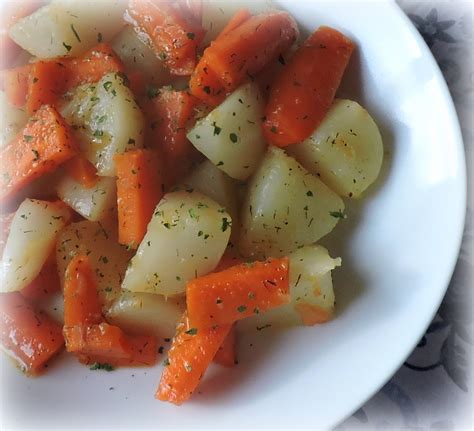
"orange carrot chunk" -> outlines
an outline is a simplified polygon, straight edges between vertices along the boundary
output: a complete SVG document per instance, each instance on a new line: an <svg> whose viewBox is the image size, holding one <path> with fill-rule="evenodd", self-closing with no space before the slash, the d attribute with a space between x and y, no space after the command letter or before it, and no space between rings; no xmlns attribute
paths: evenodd
<svg viewBox="0 0 474 431"><path fill-rule="evenodd" d="M132 248L137 248L146 233L147 227L155 208L163 194L162 178L159 158L156 151L148 149L139 149L120 154L116 154L114 158L117 171L117 196L119 231L119 243L130 246Z"/></svg>
<svg viewBox="0 0 474 431"><path fill-rule="evenodd" d="M125 69L120 59L108 43L100 43L82 55L76 58L62 60L67 74L66 90L71 89L79 85L91 83L99 81L102 77L108 73L113 72L122 73Z"/></svg>
<svg viewBox="0 0 474 431"><path fill-rule="evenodd" d="M20 291L23 297L34 303L34 302L46 298L56 292L60 292L60 282L57 267L55 264L45 264L36 278Z"/></svg>
<svg viewBox="0 0 474 431"><path fill-rule="evenodd" d="M58 112L52 107L48 105L43 105L14 140L0 151L0 168L1 172L0 181L1 186L0 197L0 202L9 198L16 192L40 176L53 171L60 165L78 153L77 147L69 128Z"/></svg>
<svg viewBox="0 0 474 431"><path fill-rule="evenodd" d="M152 146L158 149L163 158L163 163L165 182L167 186L173 185L178 179L183 177L191 165L198 152L186 137L187 126L193 121L195 114L195 109L199 102L199 100L185 91L177 91L171 88L164 87L159 90L157 95L148 102L146 108L147 116L150 127L148 138Z"/></svg>
<svg viewBox="0 0 474 431"><path fill-rule="evenodd" d="M151 366L156 363L157 357L158 340L154 337L150 336L133 336L125 335L125 342L128 343L126 357L112 358L109 356L105 356L85 354L82 353L77 355L81 363L89 365L92 364L107 364L114 367L123 366Z"/></svg>
<svg viewBox="0 0 474 431"><path fill-rule="evenodd" d="M236 335L235 324L233 324L228 334L219 348L213 360L213 362L226 367L232 367L237 364L236 351Z"/></svg>
<svg viewBox="0 0 474 431"><path fill-rule="evenodd" d="M188 399L197 387L207 368L215 356L220 346L223 342L230 330L231 325L216 326L208 329L203 329L190 326L186 311L177 326L177 331L175 335L167 358L164 363L165 367L155 396L158 400L167 401L179 405Z"/></svg>
<svg viewBox="0 0 474 431"><path fill-rule="evenodd" d="M190 75L195 67L197 49L205 34L200 22L199 16L195 16L191 8L187 9L181 2L158 2L151 0L129 0L128 14L138 32L146 33L149 37L156 53L164 62L173 75Z"/></svg>
<svg viewBox="0 0 474 431"><path fill-rule="evenodd" d="M341 33L329 27L319 27L296 52L289 62L282 70L273 83L265 113L266 119L263 125L264 136L269 143L280 147L299 142L309 137L325 116L330 107L354 48L354 43Z"/></svg>
<svg viewBox="0 0 474 431"><path fill-rule="evenodd" d="M0 294L0 342L3 350L13 358L26 374L37 374L42 368L54 355L60 351L64 344L61 328L57 323L44 313L35 310L19 292Z"/></svg>
<svg viewBox="0 0 474 431"><path fill-rule="evenodd" d="M40 61L33 64L29 76L28 81L27 110L30 115L37 111L42 105L47 104L55 107L64 90L64 82L66 78L66 70L62 63L54 61Z"/></svg>
<svg viewBox="0 0 474 431"><path fill-rule="evenodd" d="M297 38L298 33L297 24L287 12L271 12L248 17L244 11L239 11L230 22L223 32L205 51L190 79L190 90L192 94L214 107L221 102L246 79L262 70L267 64L276 59L279 55L290 47Z"/></svg>
<svg viewBox="0 0 474 431"><path fill-rule="evenodd" d="M264 262L256 262L249 264L241 264L217 273L212 273L187 282L186 293L187 308L192 325L201 328L205 328L217 325L231 324L236 321L290 302L289 285L289 264L288 257L276 259L270 259Z"/></svg>
<svg viewBox="0 0 474 431"><path fill-rule="evenodd" d="M33 65L28 65L0 71L0 89L4 91L8 101L14 106L22 108L25 105L28 92L28 79Z"/></svg>
<svg viewBox="0 0 474 431"><path fill-rule="evenodd" d="M97 291L97 285L93 271L88 256L76 255L67 266L66 271L64 285L64 326L67 327L87 325L101 322L103 320L101 310L101 306Z"/></svg>
<svg viewBox="0 0 474 431"><path fill-rule="evenodd" d="M86 188L91 188L98 182L97 170L93 164L87 159L83 155L79 155L74 157L65 164L65 170L75 181L79 183Z"/></svg>

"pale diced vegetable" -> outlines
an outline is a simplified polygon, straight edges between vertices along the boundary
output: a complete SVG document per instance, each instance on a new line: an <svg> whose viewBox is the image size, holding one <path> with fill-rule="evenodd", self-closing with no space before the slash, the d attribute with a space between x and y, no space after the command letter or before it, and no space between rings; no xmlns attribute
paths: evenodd
<svg viewBox="0 0 474 431"><path fill-rule="evenodd" d="M20 108L10 105L4 92L0 90L0 148L9 143L26 124L28 117L25 108Z"/></svg>
<svg viewBox="0 0 474 431"><path fill-rule="evenodd" d="M120 58L128 70L142 72L145 78L155 85L162 85L168 80L170 80L170 75L163 63L156 55L154 50L148 46L147 42L140 40L138 35L131 26L127 26L111 41L111 46Z"/></svg>
<svg viewBox="0 0 474 431"><path fill-rule="evenodd" d="M109 216L115 210L116 204L116 182L115 178L104 177L100 177L94 187L88 188L74 180L70 175L65 175L59 182L56 189L60 199L85 218L91 221L99 221Z"/></svg>
<svg viewBox="0 0 474 431"><path fill-rule="evenodd" d="M30 283L39 273L45 262L54 249L59 232L69 220L70 214L67 207L46 201L27 199L21 203L11 223L9 234L3 254L0 276L0 288L2 292L18 291Z"/></svg>
<svg viewBox="0 0 474 431"><path fill-rule="evenodd" d="M56 245L56 258L59 276L63 285L65 270L71 259L77 254L88 255L96 276L99 296L105 309L121 294L120 285L123 279L127 265L132 255L126 248L118 244L118 238L116 220L107 221L103 223L99 222L85 221L71 224L61 232Z"/></svg>
<svg viewBox="0 0 474 431"><path fill-rule="evenodd" d="M236 191L237 185L236 181L220 170L210 161L206 160L196 167L183 181L187 188L191 188L207 196L215 201L227 210L231 216L233 221L233 229L235 229L237 212L237 193Z"/></svg>
<svg viewBox="0 0 474 431"><path fill-rule="evenodd" d="M165 338L172 338L176 331L176 325L182 314L184 312L185 304L184 300L177 298L166 298L160 295L149 293L144 293L124 292L112 305L106 314L107 320L112 324L120 326L123 330L130 334L145 335L153 335Z"/></svg>
<svg viewBox="0 0 474 431"><path fill-rule="evenodd" d="M246 199L241 210L241 237L239 247L242 254L246 256L259 258L272 256L278 257L293 251L302 246L312 244L331 231L343 216L344 204L340 197L330 189L316 177L310 174L293 159L287 156L284 151L275 147L270 147L258 170L252 178L248 186Z"/></svg>
<svg viewBox="0 0 474 431"><path fill-rule="evenodd" d="M75 129L84 155L95 165L100 176L115 176L115 165L113 159L114 154L143 147L144 119L131 91L124 83L122 77L116 73L109 73L98 82L94 84L81 86L75 89L72 99L62 107L61 112L65 118Z"/></svg>
<svg viewBox="0 0 474 431"><path fill-rule="evenodd" d="M288 147L289 154L296 158L308 171L320 177L322 181L341 196L358 198L376 179L381 169L384 149L381 136L378 127L367 111L356 102L348 100L336 100L323 121L309 138L303 142Z"/></svg>
<svg viewBox="0 0 474 431"><path fill-rule="evenodd" d="M16 43L33 55L42 58L52 58L62 56L76 56L88 50L101 41L108 41L124 27L123 15L126 6L126 2L119 0L98 1L94 0L56 0L40 8L28 16L21 19L9 29L9 35Z"/></svg>
<svg viewBox="0 0 474 431"><path fill-rule="evenodd" d="M245 180L254 172L263 156L267 145L262 134L261 125L264 114L264 101L256 83L251 82L243 85L230 95L227 99L204 118L198 121L194 127L188 132L187 136L194 146L220 169L231 177L240 180Z"/></svg>
<svg viewBox="0 0 474 431"><path fill-rule="evenodd" d="M209 45L211 41L215 39L227 24L232 17L238 10L243 8L247 9L253 14L261 13L274 7L270 0L259 1L251 0L228 1L210 0L203 0L202 8L202 23L203 27L206 31L206 35L201 46L205 46Z"/></svg>
<svg viewBox="0 0 474 431"><path fill-rule="evenodd" d="M335 298L332 281L331 271L341 264L341 258L331 258L324 247L317 245L304 247L290 254L290 284L291 302L287 304L252 317L246 324L246 328L260 328L268 326L313 325L319 323L323 323L331 319L334 312Z"/></svg>
<svg viewBox="0 0 474 431"><path fill-rule="evenodd" d="M189 190L170 193L164 196L156 208L146 234L128 268L121 288L132 291L156 293L168 296L184 293L187 280L209 273L216 267L227 245L231 230L231 217L224 208L203 194Z"/></svg>
<svg viewBox="0 0 474 431"><path fill-rule="evenodd" d="M64 324L64 300L62 292L57 292L51 295L48 295L34 302L35 309L41 310L45 312L57 322L62 325Z"/></svg>

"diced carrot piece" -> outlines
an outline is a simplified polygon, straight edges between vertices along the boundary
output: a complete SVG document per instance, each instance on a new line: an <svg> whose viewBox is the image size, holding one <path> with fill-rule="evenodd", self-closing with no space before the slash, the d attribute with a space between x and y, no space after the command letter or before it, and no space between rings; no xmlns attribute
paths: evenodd
<svg viewBox="0 0 474 431"><path fill-rule="evenodd" d="M224 31L204 52L190 80L190 90L192 94L209 104L215 106L240 85L243 81L259 72L269 63L290 47L297 38L298 32L296 23L288 13L279 11L266 13L250 17L243 11L238 11Z"/></svg>
<svg viewBox="0 0 474 431"><path fill-rule="evenodd" d="M219 348L213 360L213 362L226 367L232 367L237 364L236 351L236 336L235 323Z"/></svg>
<svg viewBox="0 0 474 431"><path fill-rule="evenodd" d="M112 72L123 73L125 69L120 59L108 43L100 43L79 57L75 58L62 60L67 72L66 90L71 89L79 85L91 83L99 81L105 74Z"/></svg>
<svg viewBox="0 0 474 431"><path fill-rule="evenodd" d="M10 198L14 193L42 175L53 171L60 165L75 155L78 151L77 146L69 127L57 111L49 105L43 105L37 112L35 116L29 120L23 131L18 134L16 138L0 151L1 182L0 201Z"/></svg>
<svg viewBox="0 0 474 431"><path fill-rule="evenodd" d="M232 17L220 33L213 42L214 43L225 38L230 33L240 26L252 17L251 13L246 9L239 9Z"/></svg>
<svg viewBox="0 0 474 431"><path fill-rule="evenodd" d="M24 106L27 98L28 90L28 79L33 65L27 65L11 69L7 69L0 72L0 87L5 93L8 100L12 105L20 108Z"/></svg>
<svg viewBox="0 0 474 431"><path fill-rule="evenodd" d="M82 185L86 188L91 188L97 183L98 179L97 170L93 164L87 159L83 155L79 155L74 157L65 164L65 170L74 180Z"/></svg>
<svg viewBox="0 0 474 431"><path fill-rule="evenodd" d="M163 158L163 165L165 181L167 186L174 184L177 180L183 177L192 164L193 160L197 157L199 153L186 137L186 126L193 121L195 114L195 109L199 102L199 100L185 91L177 91L167 87L163 87L156 96L146 106L147 115L150 126L148 139L154 147L158 149Z"/></svg>
<svg viewBox="0 0 474 431"><path fill-rule="evenodd" d="M54 61L40 61L33 64L29 76L28 83L27 108L28 113L32 114L38 110L44 104L55 106L64 90L64 82L66 78L66 69L62 63Z"/></svg>
<svg viewBox="0 0 474 431"><path fill-rule="evenodd" d="M168 401L178 405L187 400L192 394L198 385L207 368L215 356L220 346L223 342L230 330L231 325L216 326L205 329L190 327L186 311L177 326L177 332L173 339L172 345L170 349L155 397L163 401Z"/></svg>
<svg viewBox="0 0 474 431"><path fill-rule="evenodd" d="M354 43L341 33L329 27L319 27L305 42L297 51L275 80L270 91L269 100L265 111L266 119L263 125L264 136L269 143L280 147L299 142L309 137L323 119L330 107L354 48Z"/></svg>
<svg viewBox="0 0 474 431"><path fill-rule="evenodd" d="M45 264L36 278L29 284L20 291L20 292L25 298L34 303L36 301L46 298L56 292L60 292L60 282L57 267L55 264Z"/></svg>
<svg viewBox="0 0 474 431"><path fill-rule="evenodd" d="M2 214L0 214L0 258L3 254L3 250L4 250L9 233L12 220L15 214L13 211L12 213Z"/></svg>
<svg viewBox="0 0 474 431"><path fill-rule="evenodd" d="M107 356L103 356L82 354L77 355L81 363L89 365L95 363L104 364L108 364L113 367L122 366L151 366L155 364L157 359L157 352L158 342L155 336L133 336L125 335L130 351L130 357L125 359L123 358L112 358Z"/></svg>
<svg viewBox="0 0 474 431"><path fill-rule="evenodd" d="M131 355L130 347L125 335L119 327L103 322L95 325L73 326L64 326L63 331L66 342L66 348L68 352L75 352L87 355L93 355L105 357L112 359L129 359Z"/></svg>
<svg viewBox="0 0 474 431"><path fill-rule="evenodd" d="M64 285L64 323L65 327L88 325L99 323L103 320L100 301L97 290L97 283L88 256L76 255L69 263L66 270Z"/></svg>
<svg viewBox="0 0 474 431"><path fill-rule="evenodd" d="M132 248L137 248L144 236L156 206L163 195L163 186L161 170L161 164L157 151L148 149L139 149L115 155L114 159L117 171L117 196L119 231L119 243L130 246Z"/></svg>
<svg viewBox="0 0 474 431"><path fill-rule="evenodd" d="M0 342L4 351L12 357L27 374L36 374L54 355L60 351L64 344L60 325L44 313L36 311L19 292L0 294Z"/></svg>
<svg viewBox="0 0 474 431"><path fill-rule="evenodd" d="M200 23L191 13L187 13L184 7L178 2L158 2L151 0L129 0L128 14L132 20L137 30L146 33L150 38L157 55L162 59L173 75L190 75L196 64L197 49L204 36L205 32Z"/></svg>
<svg viewBox="0 0 474 431"><path fill-rule="evenodd" d="M231 324L236 321L290 302L289 285L289 262L288 257L276 259L270 259L264 262L244 263L217 273L212 273L187 282L186 293L187 308L192 325L202 329L215 325Z"/></svg>

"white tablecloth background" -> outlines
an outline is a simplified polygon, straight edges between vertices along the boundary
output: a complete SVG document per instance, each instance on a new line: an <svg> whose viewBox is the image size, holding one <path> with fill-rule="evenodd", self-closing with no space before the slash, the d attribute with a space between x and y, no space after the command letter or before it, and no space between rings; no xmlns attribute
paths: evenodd
<svg viewBox="0 0 474 431"><path fill-rule="evenodd" d="M421 33L436 59L449 86L460 120L464 141L468 174L468 206L463 244L455 272L443 303L424 337L404 365L382 390L352 416L336 429L341 430L397 430L401 429L432 430L472 430L474 405L472 371L473 333L472 321L473 311L473 193L472 187L474 122L473 99L474 95L473 38L473 1L446 0L442 1L430 1L398 0L399 4Z"/></svg>

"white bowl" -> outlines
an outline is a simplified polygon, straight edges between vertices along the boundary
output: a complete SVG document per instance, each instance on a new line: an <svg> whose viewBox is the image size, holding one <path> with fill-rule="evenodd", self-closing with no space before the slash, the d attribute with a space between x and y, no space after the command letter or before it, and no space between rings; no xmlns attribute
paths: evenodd
<svg viewBox="0 0 474 431"><path fill-rule="evenodd" d="M383 174L367 198L347 206L348 220L342 221L325 241L332 254L343 257L343 267L335 272L338 316L328 324L310 328L297 328L282 332L261 331L240 340L240 364L233 369L212 368L192 400L180 407L156 401L153 396L161 373L161 365L151 369L125 369L109 372L90 371L66 356L52 364L47 374L37 379L26 379L2 357L3 403L3 426L61 428L182 428L300 427L331 428L348 416L380 388L401 365L419 340L442 300L457 257L464 220L466 188L464 155L458 122L448 90L436 63L420 36L394 2L327 2L280 0L279 4L293 14L303 29L311 30L322 24L336 27L352 38L359 47L347 73L340 94L358 100L373 114L383 133L386 152Z"/></svg>

